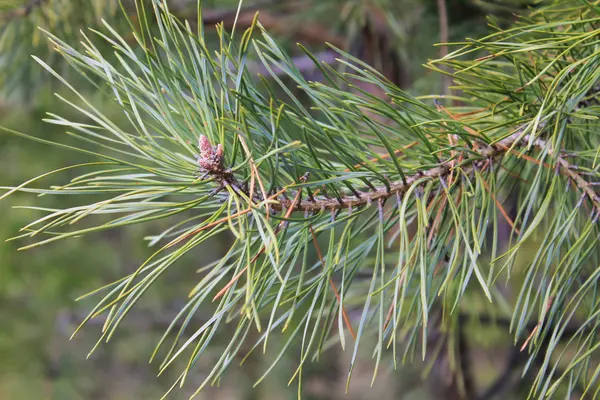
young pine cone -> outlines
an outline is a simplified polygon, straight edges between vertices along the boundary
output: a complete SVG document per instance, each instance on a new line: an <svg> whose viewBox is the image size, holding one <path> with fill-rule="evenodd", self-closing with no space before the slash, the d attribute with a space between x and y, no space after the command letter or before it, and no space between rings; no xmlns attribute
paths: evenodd
<svg viewBox="0 0 600 400"><path fill-rule="evenodd" d="M198 163L201 169L207 172L221 172L223 169L223 148L221 144L219 144L216 146L212 146L208 139L205 135L201 135L199 139L199 150Z"/></svg>

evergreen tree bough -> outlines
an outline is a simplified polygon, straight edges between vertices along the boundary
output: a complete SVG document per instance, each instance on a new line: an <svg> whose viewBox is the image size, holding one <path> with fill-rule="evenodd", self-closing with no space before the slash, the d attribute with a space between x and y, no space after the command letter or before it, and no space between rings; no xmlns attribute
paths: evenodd
<svg viewBox="0 0 600 400"><path fill-rule="evenodd" d="M339 65L317 64L324 82L308 82L257 19L245 32L219 30L220 47L211 50L204 39L202 23L181 22L171 14L166 1L137 2L133 38L126 39L109 25L85 35L81 52L50 33L51 43L70 65L121 107L130 124L118 127L47 63L36 60L75 93L77 101L61 98L87 119L78 123L50 113L47 122L65 126L82 144L69 149L98 157L104 161L81 167L93 169L63 185L46 189L28 187L37 180L6 190L58 195L96 194L102 199L77 207L47 210L47 215L29 224L17 238L42 238L24 249L80 235L160 219L173 221L170 227L150 240L163 245L136 272L93 293L102 296L83 324L104 313L106 317L99 342L108 341L143 293L184 255L224 232L232 234L231 248L219 259L204 268L184 307L160 340L153 358L162 353L161 373L184 353L190 358L177 383L182 385L219 332L231 337L201 387L218 381L253 329L261 333L252 350L267 349L270 335L282 330L284 345L270 371L292 343L301 343L297 379L304 365L335 343L352 350L351 376L362 343L371 345L377 368L390 349L393 361L413 359L417 349L425 359L432 320L450 336L460 323L458 310L477 302L472 318L502 312L502 303L514 308L510 328L517 346L529 352L528 369L537 360L539 367L530 395L537 398L582 388L580 394L598 394L598 278L600 271L599 125L598 86L600 79L600 5L589 1L546 1L507 30L490 23L497 33L451 45L456 49L427 66L453 78L454 95L412 97L365 63L338 49ZM249 60L258 60L272 76L259 81L248 70ZM212 317L201 323L193 319L197 308L214 300ZM516 263L526 242L537 246L524 267ZM504 241L497 233L500 224L509 223L512 232ZM101 222L77 230L71 227L94 216ZM516 199L512 217L501 200L509 195ZM364 85L382 89L386 97L373 96ZM114 54L107 54L97 43L110 44ZM516 282L513 293L505 292L506 282ZM101 153L85 147L92 142Z"/></svg>

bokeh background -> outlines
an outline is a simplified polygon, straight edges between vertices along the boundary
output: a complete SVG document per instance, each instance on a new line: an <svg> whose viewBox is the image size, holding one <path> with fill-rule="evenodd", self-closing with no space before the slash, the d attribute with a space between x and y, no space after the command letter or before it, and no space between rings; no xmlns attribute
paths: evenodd
<svg viewBox="0 0 600 400"><path fill-rule="evenodd" d="M224 236L202 246L176 265L143 299L110 343L103 345L86 361L86 356L98 338L101 321L90 324L70 342L69 337L95 300L75 302L76 298L133 271L153 252L144 237L162 231L161 222L109 231L23 252L16 251L20 242L4 241L17 234L20 228L43 214L21 206L64 207L74 200L68 197L41 197L21 192L0 202L0 399L159 399L171 385L178 367L157 378L157 366L147 363L155 344L183 303L187 292L197 279L197 269L221 256L230 237ZM433 45L442 39L452 41L487 33L486 15L492 15L506 24L527 5L525 1L433 0L309 0L245 1L239 21L242 26L258 9L263 23L296 58L299 68L314 80L320 77L294 45L298 41L327 61L333 59L323 42L329 41L375 66L389 78L413 94L447 94L447 81L420 66L429 59L440 57L446 49ZM62 128L42 122L47 112L80 118L72 109L55 100L54 92L67 95L63 88L29 56L33 53L66 71L47 44L37 25L75 41L79 30L98 25L101 17L120 26L119 11L112 0L0 0L0 124L47 140L68 143L73 140ZM374 386L370 386L373 365L369 354L363 354L348 394L344 393L350 355L335 347L306 371L304 389L306 399L450 399L459 397L442 359L391 369L391 364L383 367ZM241 367L231 368L219 387L209 387L199 395L198 399L291 399L297 396L297 384L286 385L295 368L298 351L290 350L275 370L255 389L251 388L277 354L253 354ZM86 157L0 132L0 187L15 186L44 172L90 160ZM470 334L478 346L470 351L475 386L481 389L495 382L510 348L510 338L507 332L481 326ZM205 29L209 38L214 36L214 24L222 19L229 28L234 19L237 0L204 1ZM67 76L106 114L118 123L125 120L117 107L94 93L93 87L68 71ZM188 398L206 373L201 366L185 387L169 396L174 399ZM183 17L195 19L195 0L170 0L174 11ZM38 182L41 187L68 182L69 172ZM524 398L515 386L503 398Z"/></svg>

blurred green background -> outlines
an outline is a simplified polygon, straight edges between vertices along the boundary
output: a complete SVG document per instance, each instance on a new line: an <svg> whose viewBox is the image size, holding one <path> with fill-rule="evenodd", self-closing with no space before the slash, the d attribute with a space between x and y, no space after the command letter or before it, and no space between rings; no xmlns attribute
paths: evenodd
<svg viewBox="0 0 600 400"><path fill-rule="evenodd" d="M157 379L157 366L147 362L154 347L196 280L198 268L219 257L230 238L224 237L196 250L155 285L125 322L115 338L85 360L99 333L100 326L92 324L70 342L68 338L93 304L94 299L78 302L74 299L136 269L152 252L143 238L161 231L161 222L111 231L18 253L19 242L5 240L17 234L19 229L42 214L19 206L56 207L75 206L79 200L67 197L41 197L19 192L0 203L0 399L159 399L173 382L177 368ZM279 22L268 26L294 56L301 53L292 44L300 41L315 53L326 50L319 37L309 37L320 30L340 40L352 52L379 68L404 88L418 94L440 94L443 90L441 77L420 67L426 60L440 56L440 48L432 46L440 39L439 2L435 0L353 0L287 1L274 2L244 2L244 6L261 10ZM48 112L81 120L74 110L57 101L52 92L64 93L64 89L28 56L33 53L60 65L35 26L41 19L47 29L75 40L77 30L99 23L100 15L111 21L119 18L110 0L94 0L79 4L83 9L73 6L77 1L59 0L43 2L28 16L13 12L36 2L0 0L0 29L5 40L0 41L0 78L0 124L48 140L69 143L74 140L59 127L42 122ZM350 355L335 347L305 374L304 392L307 399L456 399L457 392L442 371L447 370L436 362L427 378L425 364L420 362L394 371L389 364L382 369L374 386L370 387L373 364L369 354L364 354L354 375L349 394L344 394ZM209 387L199 395L198 399L296 399L297 383L288 386L299 352L292 349L273 372L253 391L252 386L277 354L254 354L240 367L230 369L220 387ZM55 148L0 133L0 186L14 186L48 171L91 160L80 154ZM477 0L446 0L450 40L481 35L487 31L485 16L488 12L505 19L526 3L521 1L482 2ZM484 387L494 380L500 369L510 339L508 335L480 330L477 337L494 338L494 348L471 352L477 363L477 386ZM204 1L205 13L229 20L238 0ZM95 95L91 85L86 91L105 115L112 115L117 124L125 119L115 105ZM188 398L206 373L201 366L183 389L174 392L170 398ZM172 0L175 12L192 17L196 1ZM68 182L69 171L37 182L38 188ZM69 78L81 89L87 83L70 73ZM215 24L206 23L207 34L210 38ZM45 6L52 10L43 20Z"/></svg>

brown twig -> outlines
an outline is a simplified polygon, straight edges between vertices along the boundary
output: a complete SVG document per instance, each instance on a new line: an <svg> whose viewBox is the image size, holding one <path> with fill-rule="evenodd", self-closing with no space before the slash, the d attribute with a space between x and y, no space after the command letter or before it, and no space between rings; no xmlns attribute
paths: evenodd
<svg viewBox="0 0 600 400"><path fill-rule="evenodd" d="M520 234L520 230L515 225L513 221L510 217L507 212L504 208L502 204L491 190L488 184L485 180L482 180L484 187L488 193L492 198L501 214L505 220L510 226L517 234Z"/></svg>
<svg viewBox="0 0 600 400"><path fill-rule="evenodd" d="M284 11L288 11L286 6L291 6L295 3L301 3L302 0L282 2L279 0L266 0L262 1L258 1L248 5L243 5L240 9L240 14L261 12L278 7L277 8ZM232 8L218 9L204 9L202 12L203 24L217 24L226 21L233 21L238 11L237 7ZM178 17L184 19L190 16L183 13L184 10L179 10L175 12ZM190 8L191 14L195 17L196 10L194 6Z"/></svg>
<svg viewBox="0 0 600 400"><path fill-rule="evenodd" d="M569 176L579 189L583 191L587 197L591 200L594 205L596 209L600 211L600 196L596 193L591 185L584 179L573 169L571 164L565 159L561 157L558 157L558 162L561 168L565 174ZM550 150L548 154L553 154Z"/></svg>
<svg viewBox="0 0 600 400"><path fill-rule="evenodd" d="M432 180L442 179L449 175L456 167L452 165L452 160L444 161L438 166L408 176L404 179L390 182L388 186L374 186L357 195L350 195L337 198L315 197L302 200L295 205L291 200L286 198L276 200L270 203L270 208L275 211L279 211L292 209L296 211L316 212L326 210L355 209L373 203L384 201L393 196L405 193L417 181L423 178L428 178ZM530 141L529 135L522 136L524 131L520 129L506 138L490 146L480 146L472 151L478 156L466 158L463 162L461 167L464 173L467 174L477 169L482 159L492 159L514 151L513 147ZM558 156L559 167L589 198L597 209L600 210L600 198L586 180L582 178L562 156ZM213 172L217 181L222 178L235 179L227 170ZM542 149L547 148L548 144L540 138L533 140L533 146ZM548 148L548 155L556 154L553 150ZM229 182L237 187L241 187L234 182Z"/></svg>
<svg viewBox="0 0 600 400"><path fill-rule="evenodd" d="M438 15L441 47L440 48L440 57L443 58L448 55L448 48L447 44L449 41L448 15L447 8L445 0L437 0ZM442 74L442 81L443 91L444 95L450 95L450 88L452 80L450 76L446 74Z"/></svg>
<svg viewBox="0 0 600 400"><path fill-rule="evenodd" d="M322 266L325 267L325 261L322 252L318 243L314 229L310 225L310 231L312 236L312 240L316 251ZM342 305L341 310L343 319L346 326L354 340L356 340L356 334L353 328L348 315L344 307ZM338 290L336 286L331 277L329 277L329 283L339 304L342 304L341 298Z"/></svg>
<svg viewBox="0 0 600 400"><path fill-rule="evenodd" d="M344 48L346 44L345 38L333 34L324 26L314 23L308 23L304 21L301 23L293 23L287 18L280 15L261 10L258 17L258 20L264 28L273 33L293 36L295 41L317 43L321 44L327 42L337 47ZM205 11L203 14L203 23L206 25L213 25L222 23L225 28L230 29L235 25L238 28L244 29L250 27L253 23L257 10L252 9L240 12L236 19L236 12L229 11L227 12L211 12Z"/></svg>

